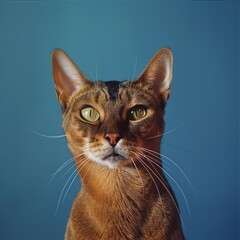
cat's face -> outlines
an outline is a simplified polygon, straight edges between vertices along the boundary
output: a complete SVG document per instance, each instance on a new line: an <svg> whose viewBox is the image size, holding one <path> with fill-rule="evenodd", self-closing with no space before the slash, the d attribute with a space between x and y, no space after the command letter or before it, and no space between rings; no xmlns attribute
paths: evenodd
<svg viewBox="0 0 240 240"><path fill-rule="evenodd" d="M78 159L86 159L111 168L122 167L137 161L140 154L144 154L144 149L148 149L158 151L160 142L161 135L163 131L164 123L163 119L165 102L168 98L171 80L172 56L169 49L161 49L154 57L143 73L133 82L119 82L115 81L94 83L88 80L76 67L66 54L60 50L56 50L53 55L53 69L56 88L59 100L63 108L63 126L65 130L69 147L76 160Z"/></svg>
<svg viewBox="0 0 240 240"><path fill-rule="evenodd" d="M92 160L109 167L113 168L120 164L128 164L133 159L137 159L135 154L140 147L146 147L145 144L153 144L155 139L147 139L156 135L160 135L163 129L163 109L159 106L157 97L139 89L127 82L120 83L118 82L111 82L111 84L98 82L90 87L79 93L74 96L64 117L64 127L69 142L69 146L76 156L81 154L84 148L85 156Z"/></svg>

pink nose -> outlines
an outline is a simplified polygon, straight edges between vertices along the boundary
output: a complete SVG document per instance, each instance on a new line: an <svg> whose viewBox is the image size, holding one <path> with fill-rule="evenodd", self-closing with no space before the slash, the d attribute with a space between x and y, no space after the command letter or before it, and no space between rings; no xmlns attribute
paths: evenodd
<svg viewBox="0 0 240 240"><path fill-rule="evenodd" d="M115 133L108 133L110 134L106 134L105 138L108 140L111 146L115 146L121 138L121 136L119 134Z"/></svg>

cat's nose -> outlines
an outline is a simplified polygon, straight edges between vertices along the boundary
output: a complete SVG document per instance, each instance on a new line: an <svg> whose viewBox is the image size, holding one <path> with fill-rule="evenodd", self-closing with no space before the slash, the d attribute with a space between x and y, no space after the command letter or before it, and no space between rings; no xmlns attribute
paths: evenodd
<svg viewBox="0 0 240 240"><path fill-rule="evenodd" d="M116 133L108 133L110 134L106 134L105 137L108 141L109 141L110 145L114 147L118 142L121 138L120 134Z"/></svg>

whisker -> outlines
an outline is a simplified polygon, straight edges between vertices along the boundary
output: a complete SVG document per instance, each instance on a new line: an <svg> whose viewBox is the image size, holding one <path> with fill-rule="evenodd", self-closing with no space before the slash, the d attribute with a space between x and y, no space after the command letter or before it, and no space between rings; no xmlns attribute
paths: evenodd
<svg viewBox="0 0 240 240"><path fill-rule="evenodd" d="M186 196L183 191L181 187L180 186L176 181L168 172L163 169L164 173L168 175L170 179L174 182L182 194L188 210L190 216L191 218L191 213L187 198L186 197Z"/></svg>
<svg viewBox="0 0 240 240"><path fill-rule="evenodd" d="M47 135L34 131L30 129L28 129L29 131L39 136L52 139L62 138L66 136L65 134L63 135Z"/></svg>
<svg viewBox="0 0 240 240"><path fill-rule="evenodd" d="M146 140L156 138L166 135L175 131L183 125L180 125L170 130L159 135L157 135L150 137L144 139Z"/></svg>
<svg viewBox="0 0 240 240"><path fill-rule="evenodd" d="M68 179L63 188L60 194L58 201L56 210L55 215L56 215L62 198L62 196L67 185L71 179L74 174L77 174L75 173L79 170L79 166L82 166L83 164L85 165L87 161L88 158L84 158L86 159L83 159L83 163L82 161L78 166L73 172Z"/></svg>
<svg viewBox="0 0 240 240"><path fill-rule="evenodd" d="M143 194L144 196L144 186L142 178L138 169L132 157L130 157L131 161L133 164L138 174L142 184Z"/></svg>
<svg viewBox="0 0 240 240"><path fill-rule="evenodd" d="M96 62L96 81L98 81L98 66Z"/></svg>
<svg viewBox="0 0 240 240"><path fill-rule="evenodd" d="M56 210L55 215L57 215L57 213L62 197L63 193L67 185L71 178L77 171L77 169L75 169L68 179L63 188L60 194L58 201Z"/></svg>
<svg viewBox="0 0 240 240"><path fill-rule="evenodd" d="M67 191L66 191L62 201L62 204L64 202L67 195L73 183L78 175L78 172L76 172L75 175L72 180L71 183L70 183L68 188Z"/></svg>
<svg viewBox="0 0 240 240"><path fill-rule="evenodd" d="M97 165L97 161L96 163L94 160L92 170L90 175L89 178L89 182L95 169Z"/></svg>
<svg viewBox="0 0 240 240"><path fill-rule="evenodd" d="M73 157L69 159L64 163L60 166L56 172L52 174L52 177L48 183L48 185L50 184L56 175L58 173L62 170L69 164L72 162L74 162L74 157ZM82 153L77 156L76 155L76 159L81 156L84 155L84 152ZM86 148L83 149L83 151L90 149L86 147ZM66 175L65 173L64 177Z"/></svg>
<svg viewBox="0 0 240 240"><path fill-rule="evenodd" d="M187 176L179 165L175 163L172 159L162 154L160 154L162 157L168 160L176 166L180 171L188 182L194 191L194 188L192 184Z"/></svg>
<svg viewBox="0 0 240 240"><path fill-rule="evenodd" d="M189 150L179 146L172 144L167 143L162 141L161 144L175 148L176 148L183 151L191 153L194 153L194 151Z"/></svg>
<svg viewBox="0 0 240 240"><path fill-rule="evenodd" d="M63 179L68 173L69 171L70 173L71 169L73 169L75 167L75 163L74 165L70 167L62 177Z"/></svg>
<svg viewBox="0 0 240 240"><path fill-rule="evenodd" d="M130 84L130 89L131 89L134 78L136 70L137 64L137 57L136 59L133 72Z"/></svg>
<svg viewBox="0 0 240 240"><path fill-rule="evenodd" d="M92 79L94 82L94 78L90 67L89 66L88 64L88 69Z"/></svg>
<svg viewBox="0 0 240 240"><path fill-rule="evenodd" d="M162 201L161 198L161 196L157 185L156 182L149 171L148 170L144 165L145 165L143 161L141 159L137 154L133 152L131 153L134 153L136 157L140 163L145 169L148 173L151 178L152 179L156 189L159 196L160 201Z"/></svg>
<svg viewBox="0 0 240 240"><path fill-rule="evenodd" d="M137 66L137 57L136 59L133 72L131 81L132 83L134 79Z"/></svg>
<svg viewBox="0 0 240 240"><path fill-rule="evenodd" d="M181 187L180 186L176 181L167 171L162 168L161 168L164 173L168 176L169 176L169 177L176 185L182 194L186 204L190 217L191 216L191 212L189 206L186 196L183 191ZM146 156L144 155L143 157L147 160L148 160L150 164L154 167L152 164L153 163L158 166L155 162L151 160Z"/></svg>
<svg viewBox="0 0 240 240"><path fill-rule="evenodd" d="M159 170L163 170L163 167L156 163L156 161L157 159L160 164L159 160L159 156L153 156L156 158L154 158L150 156L148 156L152 161L153 162L157 165L155 166L157 166L161 169ZM177 174L171 170L171 169L166 166L164 167L167 169L175 175ZM138 153L138 154L143 156L144 158L145 156L146 155L139 152Z"/></svg>
<svg viewBox="0 0 240 240"><path fill-rule="evenodd" d="M91 168L94 163L95 162L91 161L91 164L88 168L88 169L82 179L82 182L84 182L84 180L87 174Z"/></svg>
<svg viewBox="0 0 240 240"><path fill-rule="evenodd" d="M141 162L142 163L150 170L161 183L162 184L169 195L174 204L176 209L183 224L183 226L185 226L181 215L175 200L174 199L171 193L167 187L164 183L162 179L159 178L161 177L157 175L145 162L139 159ZM146 167L145 169L147 170Z"/></svg>
<svg viewBox="0 0 240 240"><path fill-rule="evenodd" d="M153 155L154 157L154 154L160 157L162 157L166 159L179 169L179 170L183 175L192 188L194 189L194 188L189 179L180 166L172 159L158 152L145 148L140 147L136 147L134 148L138 148L142 150L143 151L148 152L148 153ZM167 162L165 161L164 161L165 163Z"/></svg>
<svg viewBox="0 0 240 240"><path fill-rule="evenodd" d="M51 178L49 182L48 181L48 185L51 184L51 183L58 172L59 172L63 169L69 164L72 162L74 162L74 158L73 157L69 159L61 165L55 173L53 173Z"/></svg>
<svg viewBox="0 0 240 240"><path fill-rule="evenodd" d="M161 159L160 157L161 157L160 153L155 151L153 151L149 149L141 147L133 147L138 150L141 149L139 150L144 152L142 153L145 153L150 154L152 157L157 158L153 160L159 159L158 160L160 161L160 158L162 162L164 162L164 165L166 166L163 166L171 171L170 168L169 169L166 165L170 166L170 162L165 161L165 159Z"/></svg>

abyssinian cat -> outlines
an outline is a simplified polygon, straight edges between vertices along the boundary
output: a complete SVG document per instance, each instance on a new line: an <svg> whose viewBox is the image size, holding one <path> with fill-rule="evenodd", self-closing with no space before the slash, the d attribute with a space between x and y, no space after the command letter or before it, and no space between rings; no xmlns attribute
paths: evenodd
<svg viewBox="0 0 240 240"><path fill-rule="evenodd" d="M177 202L164 174L160 157L160 143L164 128L164 111L167 99L169 98L172 75L173 58L170 49L164 48L157 52L145 69L136 80L130 82L126 81L92 82L82 73L64 51L58 49L53 52L52 58L53 74L57 95L63 111L63 127L65 131L68 145L76 163L77 170L82 182L82 187L73 204L65 235L65 240L180 240L184 239Z"/></svg>

